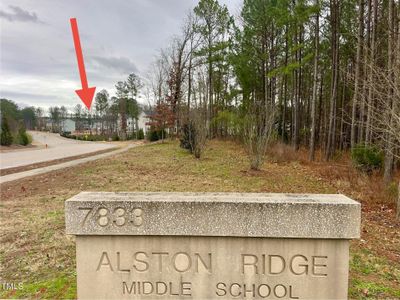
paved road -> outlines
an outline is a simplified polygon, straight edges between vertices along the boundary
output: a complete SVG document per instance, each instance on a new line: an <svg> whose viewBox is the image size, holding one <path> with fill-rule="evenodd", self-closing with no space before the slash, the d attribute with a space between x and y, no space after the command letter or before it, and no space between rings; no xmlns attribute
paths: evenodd
<svg viewBox="0 0 400 300"><path fill-rule="evenodd" d="M132 144L128 145L123 148L117 150L91 156L62 163L45 167L35 169L7 175L0 176L0 184L3 183L13 181L24 178L42 174L53 171L71 167L84 163L119 154L125 152L134 147L140 146L144 144L135 143L137 144Z"/></svg>
<svg viewBox="0 0 400 300"><path fill-rule="evenodd" d="M19 150L0 153L0 168L4 169L23 166L32 164L42 162L74 156L80 155L103 150L112 148L116 148L114 144L95 142L78 141L61 137L57 134L31 131L30 134L32 135L34 143L40 145L36 148L29 148L25 150ZM47 144L47 149L43 146Z"/></svg>

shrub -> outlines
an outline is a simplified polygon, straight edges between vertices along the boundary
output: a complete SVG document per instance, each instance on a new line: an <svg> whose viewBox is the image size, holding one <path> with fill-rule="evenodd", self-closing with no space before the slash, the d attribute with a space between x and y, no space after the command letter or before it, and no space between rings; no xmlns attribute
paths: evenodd
<svg viewBox="0 0 400 300"><path fill-rule="evenodd" d="M265 158L265 154L274 131L274 114L272 113L272 109L254 102L250 104L248 111L243 121L243 139L245 147L246 148L250 164L250 168L253 170L260 170Z"/></svg>
<svg viewBox="0 0 400 300"><path fill-rule="evenodd" d="M60 136L68 138L71 138L71 132L69 131L62 131L60 134Z"/></svg>
<svg viewBox="0 0 400 300"><path fill-rule="evenodd" d="M180 140L180 147L184 149L186 149L190 151L190 153L193 153L194 148L195 144L195 137L196 131L195 133L195 128L191 122L188 123L183 125L182 130L182 136Z"/></svg>
<svg viewBox="0 0 400 300"><path fill-rule="evenodd" d="M151 130L147 132L147 139L150 141L157 141L164 138L165 140L166 136L166 131L164 130L159 130L151 129Z"/></svg>
<svg viewBox="0 0 400 300"><path fill-rule="evenodd" d="M144 133L143 129L139 129L138 134L138 138L137 136L138 140L140 140L144 139Z"/></svg>
<svg viewBox="0 0 400 300"><path fill-rule="evenodd" d="M18 131L17 139L18 143L19 144L25 146L29 144L29 139L24 126L21 126Z"/></svg>
<svg viewBox="0 0 400 300"><path fill-rule="evenodd" d="M28 144L32 144L33 140L33 137L29 134L27 133L28 140Z"/></svg>
<svg viewBox="0 0 400 300"><path fill-rule="evenodd" d="M77 135L72 135L71 132L63 132L59 134L62 135L60 136L67 138L79 140L94 141L103 141L108 140L106 136L102 135L95 134L89 135L91 134L82 136L81 135L75 136Z"/></svg>
<svg viewBox="0 0 400 300"><path fill-rule="evenodd" d="M91 135L86 135L85 137L86 141L94 141L95 140L95 136Z"/></svg>
<svg viewBox="0 0 400 300"><path fill-rule="evenodd" d="M189 150L196 158L200 158L206 143L207 135L207 129L205 125L205 111L201 109L195 109L190 112L190 119L189 123L184 124L182 128L182 137L180 141L180 146L185 149Z"/></svg>
<svg viewBox="0 0 400 300"><path fill-rule="evenodd" d="M147 135L147 139L152 142L153 141L158 141L159 139L158 132L155 130L152 130L148 131Z"/></svg>
<svg viewBox="0 0 400 300"><path fill-rule="evenodd" d="M12 144L13 140L13 138L7 121L6 118L3 118L1 126L0 143L1 145L5 146L9 146Z"/></svg>
<svg viewBox="0 0 400 300"><path fill-rule="evenodd" d="M366 173L370 173L374 170L382 168L384 157L383 153L375 146L358 145L352 149L351 156L353 162L356 168Z"/></svg>
<svg viewBox="0 0 400 300"><path fill-rule="evenodd" d="M116 134L112 136L112 141L119 141L120 140L118 135Z"/></svg>
<svg viewBox="0 0 400 300"><path fill-rule="evenodd" d="M94 138L95 141L105 141L106 140L106 136L102 135L95 135Z"/></svg>

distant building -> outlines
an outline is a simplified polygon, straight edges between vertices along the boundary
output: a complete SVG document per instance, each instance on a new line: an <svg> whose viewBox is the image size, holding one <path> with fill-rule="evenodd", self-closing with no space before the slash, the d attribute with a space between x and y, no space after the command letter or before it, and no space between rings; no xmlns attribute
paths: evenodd
<svg viewBox="0 0 400 300"><path fill-rule="evenodd" d="M122 134L122 128L121 115L118 115L117 122L107 119L106 118L103 122L96 117L88 118L83 117L77 120L72 114L64 119L59 120L56 124L50 117L43 117L43 126L39 130L55 132L68 132L74 135L104 134L108 135L117 133L121 138ZM142 129L145 135L149 128L147 124L149 120L148 116L150 112L143 108L137 120L127 116L127 125L126 132L128 137L138 130Z"/></svg>
<svg viewBox="0 0 400 300"><path fill-rule="evenodd" d="M76 130L75 121L75 120L69 118L64 120L61 123L61 131L64 132L74 132Z"/></svg>
<svg viewBox="0 0 400 300"><path fill-rule="evenodd" d="M76 120L73 118L66 118L60 122L60 132L70 132L74 135L91 134L101 134L102 130L102 123L97 120L91 120L90 122L87 120L80 120L78 126ZM148 116L145 112L141 112L137 121L129 116L127 119L127 134L129 135L136 131L136 127L143 130L144 134L149 130L149 126L145 124L148 122ZM47 118L46 123L46 129L50 131L57 131L54 124L52 124L51 120ZM122 129L121 125L121 117L119 116L117 124L118 132L120 134ZM107 132L108 130L106 122L104 122L103 126L103 130Z"/></svg>
<svg viewBox="0 0 400 300"><path fill-rule="evenodd" d="M142 111L139 115L138 120L134 120L136 119L129 117L128 116L126 121L127 125L126 130L127 135L129 135L136 131L136 129L138 130L142 129L145 135L149 128L149 126L145 124L148 122L148 118L146 113ZM118 132L122 132L122 125L121 116L119 116L118 121Z"/></svg>
<svg viewBox="0 0 400 300"><path fill-rule="evenodd" d="M145 124L148 122L149 122L148 114L146 112L142 111L139 116L138 121L138 127L142 129L143 129L144 133L145 135L149 129L149 126Z"/></svg>

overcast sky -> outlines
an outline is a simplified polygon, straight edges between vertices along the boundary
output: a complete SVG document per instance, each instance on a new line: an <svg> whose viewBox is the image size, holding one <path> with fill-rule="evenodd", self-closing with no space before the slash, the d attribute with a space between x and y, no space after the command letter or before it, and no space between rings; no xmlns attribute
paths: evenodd
<svg viewBox="0 0 400 300"><path fill-rule="evenodd" d="M22 106L29 105L47 107L57 105L64 105L70 108L81 102L74 91L81 88L69 19L73 17L77 18L89 84L97 87L96 92L104 88L112 92L116 81L125 80L129 73L135 72L143 76L161 47L165 47L172 35L178 34L186 13L197 4L197 0L30 0L0 0L0 97L13 100ZM220 3L226 4L233 15L238 14L242 0L220 0Z"/></svg>

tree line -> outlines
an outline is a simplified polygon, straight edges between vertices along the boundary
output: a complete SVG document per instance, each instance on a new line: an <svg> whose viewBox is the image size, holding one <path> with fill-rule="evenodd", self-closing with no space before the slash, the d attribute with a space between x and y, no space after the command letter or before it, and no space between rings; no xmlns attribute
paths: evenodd
<svg viewBox="0 0 400 300"><path fill-rule="evenodd" d="M385 178L390 181L399 152L400 116L399 78L400 60L400 1L389 0L244 0L239 16L231 16L227 7L214 0L200 0L194 10L188 14L183 22L181 33L171 38L170 43L160 51L148 74L149 91L156 100L155 111L157 116L153 123L159 127L171 127L179 136L183 134L193 119L201 119L208 138L221 137L238 137L243 140L249 153L252 168L258 169L262 163L263 155L271 138L291 145L297 150L301 147L308 147L310 160L314 160L317 151L325 161L332 159L337 151L349 150L359 147L376 147L385 154Z"/></svg>
<svg viewBox="0 0 400 300"><path fill-rule="evenodd" d="M70 110L65 106L51 106L46 110L40 107L27 107L20 109L16 103L11 100L1 99L1 113L2 119L13 132L17 131L23 125L25 129L34 130L49 130L56 133L63 133L66 129L66 123L68 119L74 121L76 132L89 131L90 134L112 137L116 139L127 139L127 119L133 120L135 130L134 135L128 138L138 138L139 131L138 120L140 114L146 107L138 103L139 93L143 86L142 81L138 75L132 73L128 76L126 81L120 81L115 85L116 91L116 96L110 96L109 92L104 89L96 94L93 108L89 110L81 104L77 104Z"/></svg>

